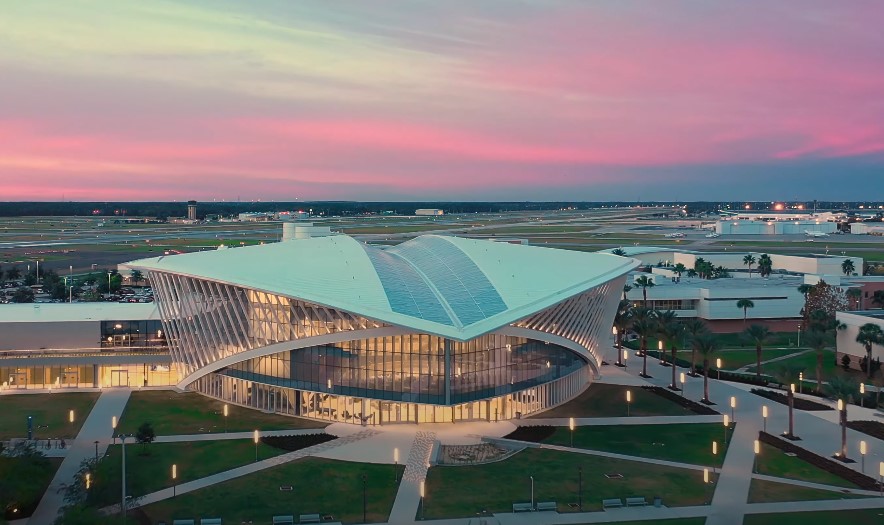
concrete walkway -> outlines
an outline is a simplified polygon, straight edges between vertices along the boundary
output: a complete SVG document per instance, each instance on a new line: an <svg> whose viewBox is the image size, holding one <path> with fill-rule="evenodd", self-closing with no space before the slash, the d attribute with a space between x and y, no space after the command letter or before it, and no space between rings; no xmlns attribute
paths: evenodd
<svg viewBox="0 0 884 525"><path fill-rule="evenodd" d="M814 350L809 349L797 351L796 352L761 361L762 369L768 364L792 358L812 351ZM749 372L749 369L757 366L757 363L753 363L751 364L745 365L735 370L737 372ZM721 354L726 356L726 351ZM777 349L775 348L766 348L769 349ZM722 365L727 364L723 362Z"/></svg>
<svg viewBox="0 0 884 525"><path fill-rule="evenodd" d="M79 470L82 462L95 456L95 441L99 441L99 454L103 455L106 451L109 438L112 434L111 420L114 415L120 418L130 395L130 389L107 389L102 392L88 416L43 497L27 523L34 525L42 525L51 524L56 518L60 509L64 504L64 490Z"/></svg>
<svg viewBox="0 0 884 525"><path fill-rule="evenodd" d="M157 436L154 442L159 443L185 442L206 441L235 440L240 439L253 439L254 432L231 432L229 433L218 433ZM259 431L259 436L265 437L303 435L320 434L326 433L326 428L278 430L270 431Z"/></svg>
<svg viewBox="0 0 884 525"><path fill-rule="evenodd" d="M415 521L420 505L420 483L426 479L432 448L436 439L435 433L429 432L416 432L406 466L389 518L389 523L410 523Z"/></svg>

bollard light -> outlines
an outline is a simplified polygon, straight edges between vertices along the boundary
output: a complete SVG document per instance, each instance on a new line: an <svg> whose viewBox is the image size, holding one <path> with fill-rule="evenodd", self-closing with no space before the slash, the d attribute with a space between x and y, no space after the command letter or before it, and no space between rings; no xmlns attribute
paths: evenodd
<svg viewBox="0 0 884 525"><path fill-rule="evenodd" d="M722 362L721 358L716 358L716 368L721 368L722 364Z"/></svg>
<svg viewBox="0 0 884 525"><path fill-rule="evenodd" d="M791 384L790 385L790 390L792 394L794 394L796 390L795 388L795 384L793 383Z"/></svg>
<svg viewBox="0 0 884 525"><path fill-rule="evenodd" d="M759 440L755 440L754 443L754 452L756 455L760 453L760 442Z"/></svg>
<svg viewBox="0 0 884 525"><path fill-rule="evenodd" d="M658 350L662 351L663 349L663 344L662 340L660 341L658 341Z"/></svg>
<svg viewBox="0 0 884 525"><path fill-rule="evenodd" d="M686 376L684 372L681 372L680 375L680 381L681 383L685 383L686 381Z"/></svg>
<svg viewBox="0 0 884 525"><path fill-rule="evenodd" d="M575 421L574 417L570 417L569 420L569 429L573 432L575 428Z"/></svg>
<svg viewBox="0 0 884 525"><path fill-rule="evenodd" d="M733 395L730 399L730 406L733 410L736 406L736 397L734 396Z"/></svg>
<svg viewBox="0 0 884 525"><path fill-rule="evenodd" d="M72 423L74 422L74 410L70 410L69 413L69 422Z"/></svg>
<svg viewBox="0 0 884 525"><path fill-rule="evenodd" d="M614 335L616 336L618 332L618 330L616 326L612 327L612 335Z"/></svg>
<svg viewBox="0 0 884 525"><path fill-rule="evenodd" d="M227 404L226 403L223 407L223 413L224 417L227 417L229 413L229 409Z"/></svg>
<svg viewBox="0 0 884 525"><path fill-rule="evenodd" d="M117 418L116 416L112 416L112 429L114 429L115 430L117 426Z"/></svg>
<svg viewBox="0 0 884 525"><path fill-rule="evenodd" d="M726 414L724 415L723 416L723 425L726 427L728 427L730 422L730 419L728 415Z"/></svg>
<svg viewBox="0 0 884 525"><path fill-rule="evenodd" d="M717 455L718 450L716 441L713 441L712 444L712 451L713 455Z"/></svg>
<svg viewBox="0 0 884 525"><path fill-rule="evenodd" d="M762 405L762 416L763 418L767 418L768 416L768 408L765 404L763 407Z"/></svg>
<svg viewBox="0 0 884 525"><path fill-rule="evenodd" d="M173 480L177 479L177 464L173 464L172 467L172 478Z"/></svg>
<svg viewBox="0 0 884 525"><path fill-rule="evenodd" d="M91 487L91 475L88 471L85 475L85 486L88 491Z"/></svg>
<svg viewBox="0 0 884 525"><path fill-rule="evenodd" d="M840 411L843 411L844 407L844 403L842 399L838 399L837 405L837 409Z"/></svg>
<svg viewBox="0 0 884 525"><path fill-rule="evenodd" d="M420 483L420 496L421 498L425 498L425 481L422 480Z"/></svg>
<svg viewBox="0 0 884 525"><path fill-rule="evenodd" d="M708 468L704 468L703 471L703 475L704 483L708 484L709 482L709 470ZM881 464L884 465L884 463Z"/></svg>
<svg viewBox="0 0 884 525"><path fill-rule="evenodd" d="M628 359L628 350L623 350L623 359L624 361Z"/></svg>

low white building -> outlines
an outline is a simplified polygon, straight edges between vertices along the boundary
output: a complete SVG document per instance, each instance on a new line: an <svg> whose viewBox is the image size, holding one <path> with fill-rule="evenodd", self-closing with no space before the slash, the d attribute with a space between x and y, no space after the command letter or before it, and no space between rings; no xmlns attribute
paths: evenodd
<svg viewBox="0 0 884 525"><path fill-rule="evenodd" d="M722 235L800 235L809 232L830 234L837 231L837 223L818 219L802 220L758 220L728 219L716 221L715 232Z"/></svg>
<svg viewBox="0 0 884 525"><path fill-rule="evenodd" d="M852 260L856 274L861 274L863 267L863 258L855 257L821 254L794 255L768 254L771 259L773 271L783 270L790 273L803 274L830 275L843 275L842 266L845 260ZM757 252L699 252L679 251L672 254L672 265L681 263L688 268L693 268L697 259L702 258L715 266L721 266L729 270L742 270L748 272L748 267L743 262L743 258L747 255L752 255L757 261L763 253ZM757 262L752 269L754 274L757 270Z"/></svg>
<svg viewBox="0 0 884 525"><path fill-rule="evenodd" d="M415 211L415 215L420 216L440 216L444 214L443 210L439 209L418 209Z"/></svg>
<svg viewBox="0 0 884 525"><path fill-rule="evenodd" d="M859 360L867 355L864 346L856 341L860 327L868 323L874 324L884 330L884 311L880 310L874 311L842 312L837 312L836 319L845 325L844 329L838 331L836 340L837 352L837 359L840 366L843 354L851 357L849 366L853 369L860 369ZM878 345L872 345L872 360L879 359L884 360L884 346Z"/></svg>

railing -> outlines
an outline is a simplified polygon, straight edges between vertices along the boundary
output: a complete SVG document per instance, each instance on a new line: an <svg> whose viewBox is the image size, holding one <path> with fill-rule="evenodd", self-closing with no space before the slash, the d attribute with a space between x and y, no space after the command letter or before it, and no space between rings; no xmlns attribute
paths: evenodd
<svg viewBox="0 0 884 525"><path fill-rule="evenodd" d="M168 355L170 350L166 347L157 348L155 347L126 347L126 350L118 350L110 348L102 349L97 348L79 349L54 349L20 350L0 351L0 358L32 358L55 357L79 357L110 356L117 355L126 356L149 355Z"/></svg>

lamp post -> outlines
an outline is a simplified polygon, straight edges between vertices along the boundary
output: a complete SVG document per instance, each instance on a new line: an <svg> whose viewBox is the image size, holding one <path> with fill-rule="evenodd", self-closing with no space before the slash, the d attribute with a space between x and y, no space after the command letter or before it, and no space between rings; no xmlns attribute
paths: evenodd
<svg viewBox="0 0 884 525"><path fill-rule="evenodd" d="M111 278L112 274L109 270L107 273L108 277L108 295L112 294L111 293Z"/></svg>
<svg viewBox="0 0 884 525"><path fill-rule="evenodd" d="M729 424L730 424L729 417L726 413L723 417L724 435L724 444L727 444L727 436Z"/></svg>
<svg viewBox="0 0 884 525"><path fill-rule="evenodd" d="M722 362L721 358L716 358L716 359L717 379L720 380L720 370L722 366Z"/></svg>
<svg viewBox="0 0 884 525"><path fill-rule="evenodd" d="M255 462L259 461L258 460L258 451L259 435L259 431L256 429L253 434L253 438L255 446Z"/></svg>
<svg viewBox="0 0 884 525"><path fill-rule="evenodd" d="M847 408L846 404L842 399L838 399L837 407L839 412L841 429L841 446L840 457L842 461L847 461L847 443L846 438Z"/></svg>
<svg viewBox="0 0 884 525"><path fill-rule="evenodd" d="M799 393L803 394L803 380L804 382L803 372L799 372Z"/></svg>
<svg viewBox="0 0 884 525"><path fill-rule="evenodd" d="M660 359L660 363L662 366L666 366L666 365L663 352L663 341L659 339L658 344L658 350Z"/></svg>
<svg viewBox="0 0 884 525"><path fill-rule="evenodd" d="M172 466L171 475L173 483L173 497L177 496L176 495L177 481L177 466L178 465L174 464Z"/></svg>
<svg viewBox="0 0 884 525"><path fill-rule="evenodd" d="M578 468L578 508L582 513L582 466Z"/></svg>
<svg viewBox="0 0 884 525"><path fill-rule="evenodd" d="M112 434L113 444L115 444L115 440L116 438L115 434L115 430L117 426L117 418L116 416L112 416L112 422L111 420L112 430Z"/></svg>
<svg viewBox="0 0 884 525"><path fill-rule="evenodd" d="M766 425L768 414L768 409L767 405L763 405L762 408L763 428L763 430L766 434Z"/></svg>
<svg viewBox="0 0 884 525"><path fill-rule="evenodd" d="M367 475L363 473L362 476L363 500L363 523L367 523Z"/></svg>
<svg viewBox="0 0 884 525"><path fill-rule="evenodd" d="M730 406L732 414L731 415L731 419L735 421L735 416L736 398L735 396L731 396L730 401Z"/></svg>
<svg viewBox="0 0 884 525"><path fill-rule="evenodd" d="M94 441L95 449L95 462L97 465L98 459L98 449L99 441L97 440Z"/></svg>
<svg viewBox="0 0 884 525"><path fill-rule="evenodd" d="M424 518L425 496L425 480L420 480L420 509L421 509L420 518L422 521Z"/></svg>
<svg viewBox="0 0 884 525"><path fill-rule="evenodd" d="M682 386L681 391L682 389L682 397L685 397L685 391L686 375L684 372L680 372L680 381Z"/></svg>
<svg viewBox="0 0 884 525"><path fill-rule="evenodd" d="M71 426L71 431L73 432L74 417L75 415L74 410L71 409L69 412L69 422Z"/></svg>
<svg viewBox="0 0 884 525"><path fill-rule="evenodd" d="M622 339L618 335L618 329L615 325L612 329L612 334L616 337L617 359L616 366L620 367L624 367L623 359L622 344Z"/></svg>
<svg viewBox="0 0 884 525"><path fill-rule="evenodd" d="M628 390L626 392L627 416L631 415L630 414L631 393L631 392L632 391Z"/></svg>
<svg viewBox="0 0 884 525"><path fill-rule="evenodd" d="M88 491L91 487L91 474L90 472L86 472L85 477L85 487Z"/></svg>
<svg viewBox="0 0 884 525"><path fill-rule="evenodd" d="M531 508L534 509L534 480L533 476L529 476L531 484Z"/></svg>
<svg viewBox="0 0 884 525"><path fill-rule="evenodd" d="M226 434L227 432L228 427L227 424L227 420L229 413L228 405L224 404L223 408L224 424L224 430Z"/></svg>
<svg viewBox="0 0 884 525"><path fill-rule="evenodd" d="M865 383L860 383L860 391L861 407L864 408L865 387Z"/></svg>
<svg viewBox="0 0 884 525"><path fill-rule="evenodd" d="M879 477L880 495L884 497L884 461L882 461L879 465Z"/></svg>
<svg viewBox="0 0 884 525"><path fill-rule="evenodd" d="M753 466L752 472L755 473L757 469L757 460L760 453L760 441L755 439L754 443L754 447Z"/></svg>
<svg viewBox="0 0 884 525"><path fill-rule="evenodd" d="M73 268L71 264L69 267L70 277L69 298L69 303L72 303L72 298L73 278L72 272Z"/></svg>
<svg viewBox="0 0 884 525"><path fill-rule="evenodd" d="M861 468L861 472L864 473L865 460L865 456L867 452L866 440L861 440L860 443L859 448L862 460Z"/></svg>
<svg viewBox="0 0 884 525"><path fill-rule="evenodd" d="M394 480L397 484L399 480L398 475L398 468L399 452L398 448L394 448L393 454L394 456L394 463L395 469Z"/></svg>
<svg viewBox="0 0 884 525"><path fill-rule="evenodd" d="M119 436L122 446L122 452L121 456L122 460L121 477L121 515L122 521L125 525L126 519L126 463L125 440L128 436L124 434L120 434Z"/></svg>
<svg viewBox="0 0 884 525"><path fill-rule="evenodd" d="M712 453L714 457L713 464L713 472L715 472L715 462L717 462L717 456L718 450L716 441L712 441Z"/></svg>
<svg viewBox="0 0 884 525"><path fill-rule="evenodd" d="M572 449L573 447L573 438L575 427L575 421L573 417L569 418L570 440L570 445Z"/></svg>

